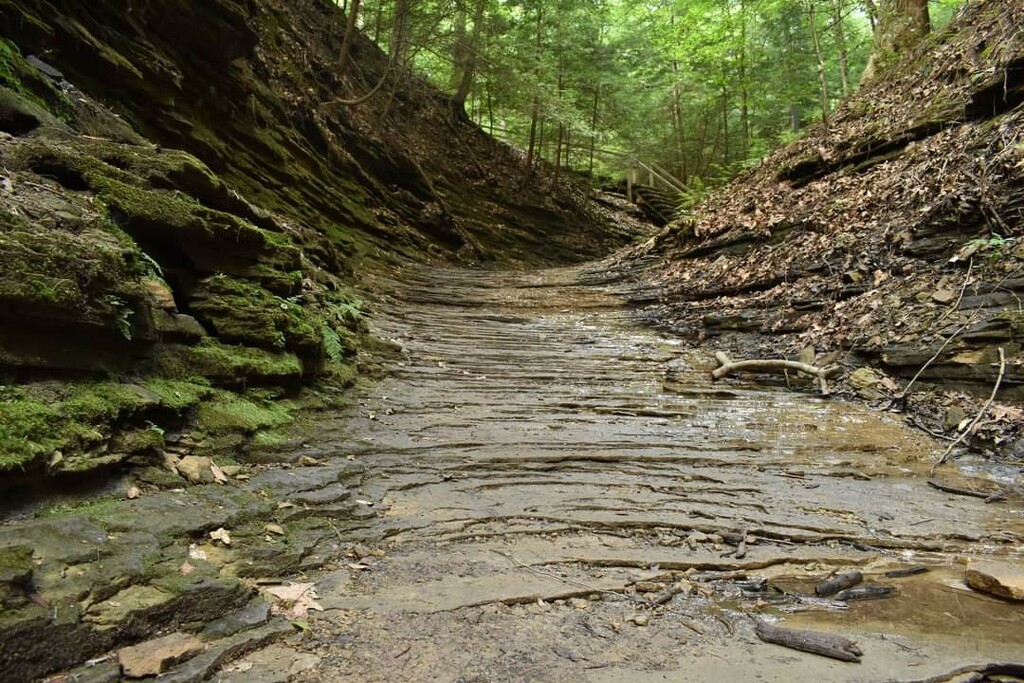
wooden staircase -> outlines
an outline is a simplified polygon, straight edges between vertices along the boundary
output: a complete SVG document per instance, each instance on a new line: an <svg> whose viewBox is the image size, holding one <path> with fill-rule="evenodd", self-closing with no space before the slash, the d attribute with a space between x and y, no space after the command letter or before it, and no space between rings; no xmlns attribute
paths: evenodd
<svg viewBox="0 0 1024 683"><path fill-rule="evenodd" d="M681 199L678 192L647 185L634 185L632 189L633 200L642 210L649 220L659 226L663 226L675 218L682 205Z"/></svg>

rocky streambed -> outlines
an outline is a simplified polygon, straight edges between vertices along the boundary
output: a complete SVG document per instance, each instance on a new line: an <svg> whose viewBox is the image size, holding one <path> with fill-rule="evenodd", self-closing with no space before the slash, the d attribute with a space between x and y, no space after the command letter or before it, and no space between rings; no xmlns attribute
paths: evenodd
<svg viewBox="0 0 1024 683"><path fill-rule="evenodd" d="M504 273L416 268L380 281L373 330L396 345L391 374L342 411L323 414L288 443L252 456L263 463L231 467L192 458L195 486L170 478L159 485L128 478L106 483L104 497L56 509L23 502L0 529L3 554L2 680L102 681L159 676L161 681L518 680L918 680L973 663L1018 661L1024 648L1022 604L969 588L964 582L967 567L1020 568L1024 512L1013 496L993 502L928 486L928 461L944 447L891 415L798 391L730 379L711 384L712 349L698 350L636 324L639 312L625 305L631 287L600 264L568 269ZM753 633L758 620L841 635L858 642L860 663L842 662L761 642ZM865 600L816 597L814 585L834 574L855 570L886 597ZM944 484L969 487L949 472Z"/></svg>

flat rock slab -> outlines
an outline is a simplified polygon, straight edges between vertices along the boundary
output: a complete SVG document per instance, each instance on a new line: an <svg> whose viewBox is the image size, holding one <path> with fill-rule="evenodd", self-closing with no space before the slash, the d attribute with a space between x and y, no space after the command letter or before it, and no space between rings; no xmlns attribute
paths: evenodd
<svg viewBox="0 0 1024 683"><path fill-rule="evenodd" d="M118 658L126 677L137 678L160 674L178 662L197 654L205 648L205 644L191 634L177 632L159 638L121 649L118 653Z"/></svg>
<svg viewBox="0 0 1024 683"><path fill-rule="evenodd" d="M205 640L210 640L227 637L244 630L264 624L270 619L270 605L261 596L252 600L242 609L227 615L206 625L200 635Z"/></svg>
<svg viewBox="0 0 1024 683"><path fill-rule="evenodd" d="M246 653L267 645L272 641L294 632L294 628L285 619L274 619L263 626L248 630L210 644L206 651L187 661L178 669L159 678L160 683L197 683L208 680L216 671Z"/></svg>
<svg viewBox="0 0 1024 683"><path fill-rule="evenodd" d="M272 645L251 653L244 658L224 668L218 673L217 680L221 683L287 683L300 673L315 669L322 659L318 656L278 645Z"/></svg>
<svg viewBox="0 0 1024 683"><path fill-rule="evenodd" d="M967 584L973 589L989 593L1008 600L1024 601L1024 566L1005 562L991 561L970 562L966 571L965 579Z"/></svg>

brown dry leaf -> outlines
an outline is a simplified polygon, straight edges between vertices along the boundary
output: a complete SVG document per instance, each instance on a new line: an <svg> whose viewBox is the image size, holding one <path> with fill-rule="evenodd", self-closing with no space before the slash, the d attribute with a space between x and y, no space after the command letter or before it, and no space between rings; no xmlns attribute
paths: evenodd
<svg viewBox="0 0 1024 683"><path fill-rule="evenodd" d="M993 405L992 410L993 416L995 420L1000 421L1004 420L1014 422L1019 422L1024 421L1024 409L1005 405Z"/></svg>
<svg viewBox="0 0 1024 683"><path fill-rule="evenodd" d="M220 484L225 484L228 482L228 478L224 472L220 467L215 464L211 464L211 471L213 475L215 481Z"/></svg>
<svg viewBox="0 0 1024 683"><path fill-rule="evenodd" d="M323 607L317 602L317 595L314 583L296 583L289 585L266 586L262 588L262 592L269 596L274 603L273 612L284 616L290 619L301 619L307 616L310 610L323 611Z"/></svg>

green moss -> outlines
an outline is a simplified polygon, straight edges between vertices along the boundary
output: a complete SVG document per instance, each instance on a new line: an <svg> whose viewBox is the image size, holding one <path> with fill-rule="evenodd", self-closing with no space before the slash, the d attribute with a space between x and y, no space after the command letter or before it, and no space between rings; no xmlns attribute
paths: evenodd
<svg viewBox="0 0 1024 683"><path fill-rule="evenodd" d="M90 323L115 326L118 319L126 319L125 311L134 309L133 303L142 296L133 287L133 282L142 270L142 258L136 247L120 241L107 230L105 220L81 218L74 230L56 229L51 225L30 223L5 211L0 211L0 299L36 308L59 309L73 313L76 318ZM120 308L109 305L114 301L121 302ZM66 228L69 218L60 227Z"/></svg>
<svg viewBox="0 0 1024 683"><path fill-rule="evenodd" d="M96 194L107 208L109 216L126 232L134 238L160 242L173 242L184 247L186 254L211 253L222 248L232 263L241 259L279 269L284 273L300 267L300 252L285 235L266 230L235 214L210 208L188 193L173 188L177 185L188 186L172 178L184 166L194 167L189 178L207 178L203 181L192 181L198 193L219 193L230 199L227 189L220 185L198 161L187 155L105 141L62 141L60 145L45 141L35 141L18 150L17 157L23 166L46 169L50 175L74 178ZM157 185L147 182L148 177L162 179ZM232 200L240 209L247 206L239 200Z"/></svg>
<svg viewBox="0 0 1024 683"><path fill-rule="evenodd" d="M152 359L152 368L155 373L173 379L184 380L198 375L216 381L238 383L255 380L262 381L289 381L302 377L302 365L297 356L286 352L274 353L261 349L238 345L223 344L211 339L204 339L197 346L163 345L156 350Z"/></svg>
<svg viewBox="0 0 1024 683"><path fill-rule="evenodd" d="M262 431L254 435L251 442L252 447L275 447L286 443L290 440L285 433L279 430Z"/></svg>
<svg viewBox="0 0 1024 683"><path fill-rule="evenodd" d="M154 397L134 386L110 382L84 382L59 385L38 385L16 388L7 388L0 392L0 471L9 471L25 467L59 450L68 454L79 453L104 440L109 432L109 424L157 403Z"/></svg>
<svg viewBox="0 0 1024 683"><path fill-rule="evenodd" d="M18 47L7 39L0 38L0 85L9 89L62 120L67 121L71 119L72 106L66 95L56 88L32 66L25 61Z"/></svg>
<svg viewBox="0 0 1024 683"><path fill-rule="evenodd" d="M106 515L123 504L123 500L111 496L101 498L54 505L39 512L36 516L44 518L67 516L71 514L96 517Z"/></svg>
<svg viewBox="0 0 1024 683"><path fill-rule="evenodd" d="M227 392L219 392L214 399L203 403L199 410L199 427L208 434L219 435L231 432L253 433L265 429L273 429L281 427L291 422L292 418L289 404L279 401L250 400L241 396Z"/></svg>
<svg viewBox="0 0 1024 683"><path fill-rule="evenodd" d="M21 58L20 52L17 47L5 39L0 39L0 84L16 92L25 94L26 92L19 76L17 65Z"/></svg>
<svg viewBox="0 0 1024 683"><path fill-rule="evenodd" d="M200 291L190 303L191 312L202 322L213 328L219 337L227 341L239 342L272 350L294 350L304 357L320 360L322 341L319 331L321 322L316 313L308 308L274 295L261 286L250 281L219 274L207 280Z"/></svg>
<svg viewBox="0 0 1024 683"><path fill-rule="evenodd" d="M108 421L127 410L134 410L149 405L153 405L153 400L142 395L133 385L105 382L92 384L72 385L75 391L61 404L60 413L73 420L96 423Z"/></svg>
<svg viewBox="0 0 1024 683"><path fill-rule="evenodd" d="M0 400L0 471L11 471L25 466L40 456L47 455L59 447L62 443L59 437L53 431L53 424L58 421L58 415L50 406L40 401L16 395L11 395L8 391L8 397Z"/></svg>
<svg viewBox="0 0 1024 683"><path fill-rule="evenodd" d="M163 404L179 412L195 405L212 394L213 390L205 378L198 377L185 380L177 380L162 378L154 378L145 382L144 386L159 396Z"/></svg>

